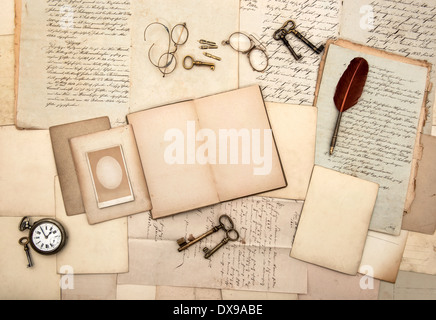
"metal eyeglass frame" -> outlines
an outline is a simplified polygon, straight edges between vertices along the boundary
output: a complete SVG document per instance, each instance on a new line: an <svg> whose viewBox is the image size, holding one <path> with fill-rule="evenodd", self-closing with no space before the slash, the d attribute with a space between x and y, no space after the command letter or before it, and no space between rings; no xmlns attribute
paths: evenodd
<svg viewBox="0 0 436 320"><path fill-rule="evenodd" d="M247 54L248 59L250 65L253 70L254 71L259 72L263 72L268 68L269 64L269 58L266 52L266 48L265 47L257 38L252 35L249 35L243 32L238 31L231 34L227 40L222 41L222 46L229 45L234 50L238 52L243 54ZM232 46L230 39L236 35L240 35L244 36L250 40L250 47L246 50L241 50ZM264 68L262 69L258 69L254 67L250 58L250 54L256 50L258 50L263 53L266 59L266 63ZM255 43L257 42L258 44Z"/></svg>
<svg viewBox="0 0 436 320"><path fill-rule="evenodd" d="M189 31L185 23L181 23L177 24L172 28L170 33L169 28L163 24L159 22L153 22L148 25L144 31L144 41L146 41L146 33L149 27L154 24L161 25L165 29L168 34L168 47L167 52L162 54L159 59L157 63L153 62L151 55L151 51L155 44L153 43L150 48L148 54L149 61L162 73L164 78L168 74L172 73L175 69L177 65L177 59L175 55L178 49L178 46L184 45L187 41L189 37ZM175 29L181 26L182 27L182 31L176 40L174 39L175 35ZM187 34L185 39L180 43L180 40L185 30ZM168 72L168 67L174 62L174 67ZM161 60L166 57L166 62L162 65ZM174 46L174 50L171 51L171 42Z"/></svg>

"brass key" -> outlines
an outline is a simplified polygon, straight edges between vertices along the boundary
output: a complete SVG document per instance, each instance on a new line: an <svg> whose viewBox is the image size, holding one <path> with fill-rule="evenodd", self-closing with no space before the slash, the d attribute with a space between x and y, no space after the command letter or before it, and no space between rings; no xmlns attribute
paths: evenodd
<svg viewBox="0 0 436 320"><path fill-rule="evenodd" d="M230 241L232 241L233 242L238 240L239 238L239 233L234 229L228 229L230 230L226 230L226 237L216 246L212 249L204 248L203 250L205 254L204 258L205 257L207 259L213 255L213 254ZM234 236L232 238L232 234L233 232Z"/></svg>
<svg viewBox="0 0 436 320"><path fill-rule="evenodd" d="M28 266L26 267L30 268L33 267L33 261L32 261L28 245L30 240L26 237L19 239L19 244L23 246L25 251L28 262Z"/></svg>
<svg viewBox="0 0 436 320"><path fill-rule="evenodd" d="M227 230L227 226L226 225L227 223L230 227L228 230L233 230L234 226L232 219L227 215L221 215L219 219L219 224L218 226L214 226L213 228L202 235L188 242L185 238L180 238L182 239L177 240L177 242L179 246L178 251L180 252L187 249L188 248L194 244L200 241L214 233L222 229Z"/></svg>
<svg viewBox="0 0 436 320"><path fill-rule="evenodd" d="M210 69L214 71L215 69L215 64L206 62L198 61L197 61L191 56L186 56L183 61L183 67L188 70L192 69L195 66L206 66L210 67Z"/></svg>

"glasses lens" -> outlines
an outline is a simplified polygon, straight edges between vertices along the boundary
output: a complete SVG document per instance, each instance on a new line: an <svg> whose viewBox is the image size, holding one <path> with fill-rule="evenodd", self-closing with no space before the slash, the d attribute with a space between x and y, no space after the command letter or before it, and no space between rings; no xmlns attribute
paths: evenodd
<svg viewBox="0 0 436 320"><path fill-rule="evenodd" d="M229 43L232 48L237 51L242 52L246 52L251 49L252 45L253 45L251 39L246 35L242 33L237 32L237 33L232 34L229 40Z"/></svg>
<svg viewBox="0 0 436 320"><path fill-rule="evenodd" d="M178 24L172 29L171 36L173 42L178 45L182 45L186 43L188 39L189 34L185 24Z"/></svg>
<svg viewBox="0 0 436 320"><path fill-rule="evenodd" d="M261 72L265 71L268 66L268 58L265 51L262 50L257 48L254 48L249 54L249 60L250 64L255 71Z"/></svg>

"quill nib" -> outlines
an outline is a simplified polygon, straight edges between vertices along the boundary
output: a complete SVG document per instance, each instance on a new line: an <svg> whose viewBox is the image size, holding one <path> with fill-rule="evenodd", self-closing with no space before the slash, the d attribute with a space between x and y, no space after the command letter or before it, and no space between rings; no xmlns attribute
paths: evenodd
<svg viewBox="0 0 436 320"><path fill-rule="evenodd" d="M340 123L342 118L343 112L340 112L338 116L338 117L335 128L333 136L331 143L330 150L330 155L333 155L337 140L339 133Z"/></svg>

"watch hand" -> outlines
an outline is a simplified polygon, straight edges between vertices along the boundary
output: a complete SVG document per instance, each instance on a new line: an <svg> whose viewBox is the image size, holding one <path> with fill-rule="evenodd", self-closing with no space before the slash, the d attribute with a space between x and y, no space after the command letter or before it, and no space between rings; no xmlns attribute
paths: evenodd
<svg viewBox="0 0 436 320"><path fill-rule="evenodd" d="M40 227L40 229L45 238L46 240L48 236L46 236L44 232L42 227Z"/></svg>

